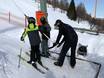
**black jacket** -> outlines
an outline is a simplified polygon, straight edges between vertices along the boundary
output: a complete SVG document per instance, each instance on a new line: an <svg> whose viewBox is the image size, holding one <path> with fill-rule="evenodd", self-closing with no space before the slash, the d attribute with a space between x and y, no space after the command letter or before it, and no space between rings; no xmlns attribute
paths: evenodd
<svg viewBox="0 0 104 78"><path fill-rule="evenodd" d="M40 26L39 30L40 30L41 33L42 33L42 38L43 40L48 40L48 38L50 38L50 31L51 31L51 28L50 25L47 22L46 24ZM44 35L44 34L46 34ZM45 35L47 35L45 36ZM48 36L46 37L46 36ZM47 37L48 37L48 38Z"/></svg>
<svg viewBox="0 0 104 78"><path fill-rule="evenodd" d="M31 31L27 32L29 38L30 44L30 45L35 46L35 45L39 45L41 41L40 38L38 30L33 30L35 31Z"/></svg>
<svg viewBox="0 0 104 78"><path fill-rule="evenodd" d="M63 23L60 27L59 25L59 33L57 37L56 43L60 43L59 42L63 34L64 37L62 41L62 42L66 41L71 43L75 43L73 42L78 40L78 38L77 34L71 26L67 24Z"/></svg>
<svg viewBox="0 0 104 78"><path fill-rule="evenodd" d="M22 35L23 38L27 37L25 36L28 35L30 43L30 45L35 46L35 45L39 45L41 41L40 38L39 34L39 30L38 26L37 26L32 23L31 24L32 27L31 28L29 23L28 27L26 27Z"/></svg>

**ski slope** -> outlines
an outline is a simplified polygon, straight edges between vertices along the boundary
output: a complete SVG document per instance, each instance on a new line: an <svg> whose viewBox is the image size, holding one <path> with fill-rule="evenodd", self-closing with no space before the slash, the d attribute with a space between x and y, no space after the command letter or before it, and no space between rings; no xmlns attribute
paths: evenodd
<svg viewBox="0 0 104 78"><path fill-rule="evenodd" d="M29 45L28 38L26 38L25 43L23 43L20 41L20 37L23 30L23 27L19 27L8 23L8 22L3 21L3 20L0 20L1 21L2 21L2 24L0 24L0 25L4 25L4 26L0 29L1 31L6 30L8 31L5 31L1 33L0 34L0 38L1 36L0 40L0 42L1 40L0 45L3 45L0 48L0 52L1 58L0 62L2 70L0 70L2 72L0 77L7 78L21 78L19 77L25 78L29 78L27 77L32 78L36 77L39 78L50 78L50 75L54 77L55 78L63 78L63 77L67 78L71 77L76 78L76 77L83 78L84 74L88 73L88 76L85 77L87 78L91 78L89 77L93 78L94 77L96 73L95 70L97 71L97 69L93 69L93 68L91 69L92 66L88 63L84 61L82 66L81 64L82 62L77 60L78 61L75 69L72 69L69 65L69 61L66 59L63 67L59 68L61 67L54 66L54 64L53 64L55 61L49 59L43 58L42 59L43 64L48 67L49 67L50 71L46 71L46 74L44 75L39 72L32 67L33 66L25 65L28 63L23 63L23 61L21 61L21 64L19 69L18 67L18 63L19 59L18 56L20 52L21 47L23 47L22 56L24 56L24 52L30 51L29 50ZM89 74L88 72L89 70L94 73L93 76L90 72ZM3 65L5 69L5 72L7 73L4 73ZM81 71L82 71L83 75L80 75ZM39 68L43 69L44 70L43 68L39 66ZM83 69L79 69L82 67L83 66ZM26 60L29 60L29 56L28 59ZM76 72L78 71L80 71L80 72ZM6 58L3 57L5 56ZM1 63L4 62L3 64ZM3 24L7 24L5 25ZM56 57L58 57L57 55ZM95 66L97 65L93 65ZM87 70L86 68L87 66ZM94 67L96 68L98 67ZM53 76L52 74L53 72ZM16 29L13 29L14 28ZM75 74L76 73L76 76Z"/></svg>
<svg viewBox="0 0 104 78"><path fill-rule="evenodd" d="M18 59L19 61L18 55L20 54L20 50L22 47L23 53L29 51L30 47L28 39L26 36L25 43L22 43L20 40L21 35L25 27L11 24L4 20L0 19L0 40L0 70L0 78L35 78L33 77L40 78L78 78L95 78L96 72L98 70L98 66L95 65L84 61L84 62L77 60L77 63L75 69L73 69L69 66L69 62L67 58L66 59L64 63L64 66L60 68L61 67L54 66L53 62L54 62L53 60L42 58L42 61L45 66L49 67L50 71L46 71L46 75L45 73L44 75L40 73L32 67L28 65L26 65L26 63L21 62L21 65L19 69L18 66ZM78 56L78 57L93 61L97 62L102 64L101 70L99 76L99 78L103 78L104 76L104 61L103 63L104 55L103 49L104 45L104 36L103 34L97 35L89 35L91 34L77 32L78 34L79 39L78 43L85 44L83 45L88 45L88 56L86 57ZM22 12L20 12L21 10L28 15L30 16L34 16L35 18L35 11L39 10L38 9L38 3L35 3L30 0L22 0L20 1L16 0L0 0L0 12L5 12L10 11L14 14L20 17L24 17ZM54 29L54 24L57 19L63 19L61 20L75 27L82 27L89 28L89 25L86 22L85 24L83 23L78 24L77 22L72 21L68 19L67 18L65 14L59 13L59 10L55 11L51 8L51 5L48 9L48 19L50 24L52 28L51 34L51 38L49 44L50 47L57 37L58 31ZM61 47L59 48L56 47L50 50L56 52L60 52ZM68 54L70 55L70 49ZM19 8L15 6L18 5L19 7ZM14 1L17 3L15 5ZM19 9L20 7L21 9L20 11ZM87 25L88 27L86 27Z"/></svg>

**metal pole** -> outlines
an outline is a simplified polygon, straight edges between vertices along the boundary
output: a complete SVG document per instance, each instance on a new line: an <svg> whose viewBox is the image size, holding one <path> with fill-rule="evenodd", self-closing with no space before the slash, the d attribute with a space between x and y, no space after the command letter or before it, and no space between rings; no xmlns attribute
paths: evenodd
<svg viewBox="0 0 104 78"><path fill-rule="evenodd" d="M40 0L40 7L41 11L43 11L46 15L46 19L48 15L47 10L47 4L46 6L47 0ZM48 20L47 19L47 21L48 21Z"/></svg>
<svg viewBox="0 0 104 78"><path fill-rule="evenodd" d="M45 12L46 14L47 12L47 8L46 4L47 0L40 0L40 7L41 11Z"/></svg>
<svg viewBox="0 0 104 78"><path fill-rule="evenodd" d="M96 14L97 4L98 0L95 1L94 13L94 18L96 18Z"/></svg>

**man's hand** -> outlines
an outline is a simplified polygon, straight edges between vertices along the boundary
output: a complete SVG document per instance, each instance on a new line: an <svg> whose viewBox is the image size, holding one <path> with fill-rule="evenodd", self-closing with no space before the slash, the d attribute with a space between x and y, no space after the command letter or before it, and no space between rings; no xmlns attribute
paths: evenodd
<svg viewBox="0 0 104 78"><path fill-rule="evenodd" d="M61 45L61 43L59 43L57 47L60 47Z"/></svg>
<svg viewBox="0 0 104 78"><path fill-rule="evenodd" d="M53 48L54 47L58 44L56 43L57 42L53 43L53 46L48 48L49 49Z"/></svg>
<svg viewBox="0 0 104 78"><path fill-rule="evenodd" d="M56 41L54 44L53 42L53 46L56 46L57 45Z"/></svg>

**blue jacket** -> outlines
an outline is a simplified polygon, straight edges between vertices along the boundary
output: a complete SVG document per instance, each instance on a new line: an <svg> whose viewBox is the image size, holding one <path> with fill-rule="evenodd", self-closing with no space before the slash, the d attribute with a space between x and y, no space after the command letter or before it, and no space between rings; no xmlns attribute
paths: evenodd
<svg viewBox="0 0 104 78"><path fill-rule="evenodd" d="M39 45L41 41L40 38L39 33L38 29L39 30L38 26L37 26L32 23L30 23L26 29L25 29L23 34L22 35L24 39L26 35L28 35L30 43L30 45L35 46L35 45Z"/></svg>

